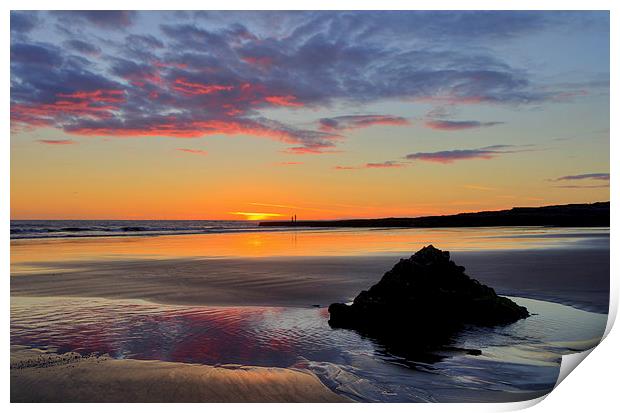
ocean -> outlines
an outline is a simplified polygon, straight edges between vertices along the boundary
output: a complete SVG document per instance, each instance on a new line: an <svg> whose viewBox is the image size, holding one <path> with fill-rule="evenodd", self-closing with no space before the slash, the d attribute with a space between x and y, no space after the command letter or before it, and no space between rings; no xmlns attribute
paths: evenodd
<svg viewBox="0 0 620 413"><path fill-rule="evenodd" d="M11 220L11 239L36 238L100 237L121 236L146 236L165 235L215 233L275 230L259 227L256 221L197 220Z"/></svg>

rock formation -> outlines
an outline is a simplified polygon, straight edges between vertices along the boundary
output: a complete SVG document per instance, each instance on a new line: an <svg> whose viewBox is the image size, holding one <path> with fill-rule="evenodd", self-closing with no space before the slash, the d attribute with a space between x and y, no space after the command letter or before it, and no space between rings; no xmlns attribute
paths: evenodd
<svg viewBox="0 0 620 413"><path fill-rule="evenodd" d="M465 268L454 263L450 258L449 252L437 249L430 245L420 250L408 259L402 259L375 284L367 291L362 291L354 300L353 304L334 303L329 306L330 319L329 324L333 327L354 329L366 335L386 339L388 344L412 347L402 339L409 338L414 339L417 349L434 347L447 344L451 335L465 325L490 326L511 323L529 316L527 309L504 297L498 296L492 288L482 284L465 274Z"/></svg>

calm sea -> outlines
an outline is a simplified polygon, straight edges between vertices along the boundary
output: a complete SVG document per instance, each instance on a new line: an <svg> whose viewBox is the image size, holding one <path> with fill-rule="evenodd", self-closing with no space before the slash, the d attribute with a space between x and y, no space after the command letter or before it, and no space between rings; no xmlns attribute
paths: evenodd
<svg viewBox="0 0 620 413"><path fill-rule="evenodd" d="M273 231L274 228L260 228L257 221L195 220L11 220L11 239L36 238L94 237L107 236L141 236L185 234L218 233L254 231Z"/></svg>

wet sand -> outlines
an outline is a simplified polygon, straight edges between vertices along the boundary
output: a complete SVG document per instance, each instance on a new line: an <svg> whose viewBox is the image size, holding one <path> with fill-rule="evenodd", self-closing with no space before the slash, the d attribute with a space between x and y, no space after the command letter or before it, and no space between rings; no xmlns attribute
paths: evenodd
<svg viewBox="0 0 620 413"><path fill-rule="evenodd" d="M11 278L11 296L63 296L143 299L165 304L285 306L291 307L326 306L333 302L347 301L379 280L400 258L393 256L381 256L367 257L350 256L344 257L229 258L219 259L193 258L159 259L132 259L97 261L73 261L40 263L40 272L33 270L23 274L14 274ZM609 249L566 249L558 250L459 252L451 254L457 263L465 266L469 275L494 288L500 294L526 297L562 303L586 310L607 314L609 293Z"/></svg>
<svg viewBox="0 0 620 413"><path fill-rule="evenodd" d="M597 313L607 314L609 310L610 278L610 250L606 248L594 249L577 249L517 251L457 252L451 255L457 263L466 267L467 273L484 283L494 287L499 294L522 297L554 302Z"/></svg>
<svg viewBox="0 0 620 413"><path fill-rule="evenodd" d="M290 256L254 256L213 258L215 238L210 236L180 237L155 237L147 239L12 242L11 297L97 297L113 299L143 299L154 303L211 306L324 307L333 302L346 302L378 281L400 258L412 254L394 252L394 245L404 246L403 240L388 232L361 234L385 242L370 253L339 256L341 239L337 238L326 247L322 243L334 235L326 234L316 242L331 251L326 256L312 244L305 245L304 251L323 255L319 257ZM304 370L240 366L219 367L171 362L90 358L80 358L66 362L41 362L35 350L21 350L11 352L12 361L28 361L19 368L11 368L11 401L105 401L164 402L169 401L250 402L316 402L347 401L326 388L313 373ZM504 249L493 251L456 251L451 254L457 264L465 266L469 275L494 288L499 294L532 298L556 302L599 313L607 313L609 294L609 241L595 234L586 246L560 248ZM270 239L282 241L281 249L270 250L272 255L291 246L290 234L264 235L258 237L254 234L243 238L250 246ZM478 400L508 401L504 392L491 392ZM478 248L476 238L468 236L460 245ZM542 394L533 394L514 396L528 398ZM481 242L487 243L490 238L486 233ZM449 240L453 231L443 235ZM242 236L230 236L232 241ZM528 238L518 242L533 242Z"/></svg>
<svg viewBox="0 0 620 413"><path fill-rule="evenodd" d="M12 349L11 380L11 402L219 402L313 402L330 403L345 402L349 400L330 391L315 375L308 371L292 369L252 367L231 365L216 367L192 364L135 360L116 360L104 357L82 357L71 354L62 356L41 354L33 350Z"/></svg>

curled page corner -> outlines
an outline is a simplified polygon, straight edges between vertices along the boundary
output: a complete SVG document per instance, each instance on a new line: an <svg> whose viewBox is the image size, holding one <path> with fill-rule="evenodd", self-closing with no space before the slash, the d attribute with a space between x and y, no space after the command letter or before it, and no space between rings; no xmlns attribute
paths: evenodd
<svg viewBox="0 0 620 413"><path fill-rule="evenodd" d="M518 402L506 403L504 404L504 408L501 408L497 411L512 411L523 410L534 406L538 404L548 397L569 374L593 351L596 346L595 346L587 350L581 352L564 355L561 362L558 378L554 387L551 391L539 397L532 399Z"/></svg>
<svg viewBox="0 0 620 413"><path fill-rule="evenodd" d="M615 322L618 309L618 298L616 293L612 293L610 297L610 301L608 313L608 317L606 327L601 341L605 339L608 335L612 328ZM616 291L613 287L613 282L610 288L612 292Z"/></svg>
<svg viewBox="0 0 620 413"><path fill-rule="evenodd" d="M562 359L560 367L560 371L554 389L583 361L596 347L595 346L587 350L562 356Z"/></svg>

